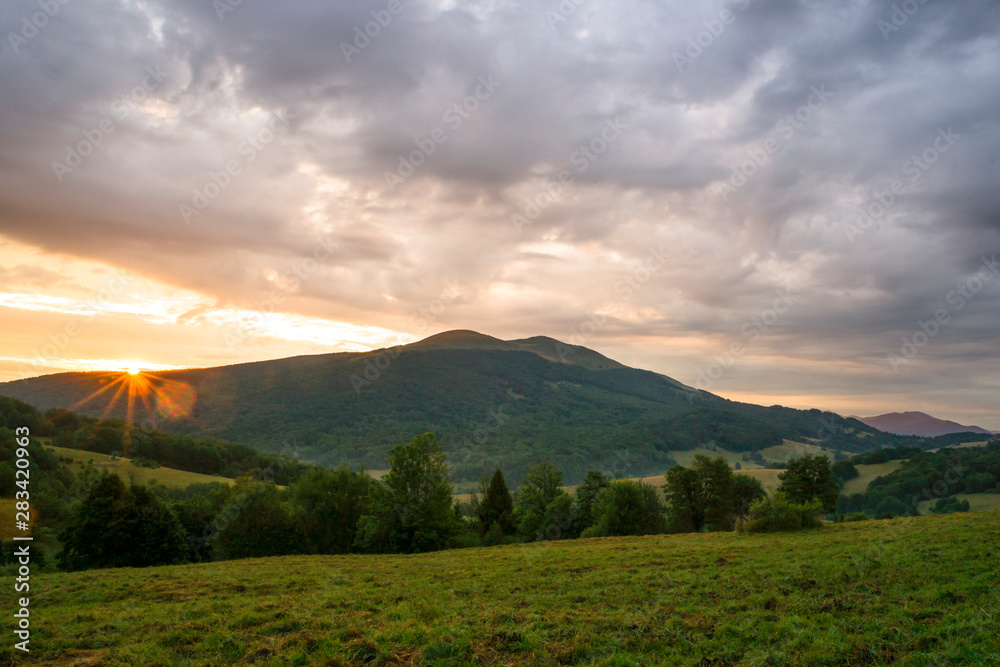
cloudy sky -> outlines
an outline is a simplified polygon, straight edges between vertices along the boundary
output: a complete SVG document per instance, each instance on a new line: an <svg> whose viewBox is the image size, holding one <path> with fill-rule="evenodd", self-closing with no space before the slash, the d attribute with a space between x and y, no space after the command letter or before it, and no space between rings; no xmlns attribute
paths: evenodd
<svg viewBox="0 0 1000 667"><path fill-rule="evenodd" d="M507 339L547 334L732 398L865 415L908 408L1000 430L1000 279L992 258L1000 252L1000 2L886 2L617 0L332 1L192 0L4 0L0 16L0 380L70 369L205 366L318 352L371 349L416 340L446 329L468 328Z"/></svg>

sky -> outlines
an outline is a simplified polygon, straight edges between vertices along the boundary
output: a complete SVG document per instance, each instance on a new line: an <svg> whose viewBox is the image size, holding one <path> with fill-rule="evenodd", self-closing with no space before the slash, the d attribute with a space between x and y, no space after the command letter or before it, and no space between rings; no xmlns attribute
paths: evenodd
<svg viewBox="0 0 1000 667"><path fill-rule="evenodd" d="M279 2L255 0L4 0L0 16L0 381L66 370L201 367L305 354L374 349L418 340L443 330L469 329L508 339L548 335L733 399L866 415L908 409L1000 430L1000 113L1000 2L562 0Z"/></svg>

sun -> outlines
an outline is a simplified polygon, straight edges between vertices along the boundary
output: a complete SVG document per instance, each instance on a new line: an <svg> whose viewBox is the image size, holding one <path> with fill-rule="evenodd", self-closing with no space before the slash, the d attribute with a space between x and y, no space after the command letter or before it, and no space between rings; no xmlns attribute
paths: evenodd
<svg viewBox="0 0 1000 667"><path fill-rule="evenodd" d="M137 375L140 373L140 369L139 369L135 367L131 367L127 369L127 372L131 375Z"/></svg>

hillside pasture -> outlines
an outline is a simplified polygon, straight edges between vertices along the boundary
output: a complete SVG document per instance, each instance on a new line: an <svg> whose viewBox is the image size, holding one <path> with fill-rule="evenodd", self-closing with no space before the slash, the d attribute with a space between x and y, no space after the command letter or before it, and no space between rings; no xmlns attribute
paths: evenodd
<svg viewBox="0 0 1000 667"><path fill-rule="evenodd" d="M1000 643L995 620L1000 612L996 545L1000 542L1000 511L828 525L808 532L761 535L722 533L581 540L398 556L285 557L182 566L32 575L32 653L18 657L18 664L131 666L204 665L601 665L862 665L999 664ZM3 632L11 637L12 616L3 619ZM2 649L5 662L13 657L10 641Z"/></svg>

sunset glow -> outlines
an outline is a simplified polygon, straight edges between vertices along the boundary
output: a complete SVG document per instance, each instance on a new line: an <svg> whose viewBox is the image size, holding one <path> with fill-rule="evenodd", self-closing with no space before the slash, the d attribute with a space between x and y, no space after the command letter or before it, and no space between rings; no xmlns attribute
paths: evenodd
<svg viewBox="0 0 1000 667"><path fill-rule="evenodd" d="M904 29L882 39L876 3L788 11L783 29L751 6L692 64L676 61L717 10L700 3L589 4L560 27L507 3L431 3L348 60L336 45L372 15L351 3L243 6L226 22L192 4L124 3L107 8L120 32L94 31L82 10L66 10L39 38L0 65L19 93L0 97L0 381L71 371L159 372L313 354L371 350L409 343L448 329L472 329L505 339L544 335L579 344L694 386L712 370L711 391L724 396L797 397L795 402L869 415L902 406L1000 429L996 397L1000 391L1000 284L992 268L1000 248L997 208L996 36L960 2L926 10ZM448 114L483 83L494 81L462 115ZM91 149L85 143L103 119L116 128ZM931 336L920 326L942 309L949 321ZM471 37L444 28L468 20ZM933 40L940 50L915 46L916 39ZM782 293L790 308L770 313ZM66 156L83 143L79 166ZM768 35L757 43L735 35Z"/></svg>

